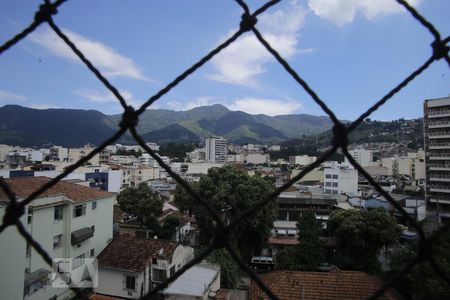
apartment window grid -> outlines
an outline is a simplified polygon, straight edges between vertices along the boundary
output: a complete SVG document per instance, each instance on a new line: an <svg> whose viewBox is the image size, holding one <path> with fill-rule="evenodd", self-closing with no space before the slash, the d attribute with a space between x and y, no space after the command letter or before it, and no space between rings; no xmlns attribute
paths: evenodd
<svg viewBox="0 0 450 300"><path fill-rule="evenodd" d="M216 248L225 247L239 266L248 274L271 299L279 299L238 256L236 250L231 247L224 232L229 231L244 219L288 188L310 171L322 163L340 148L351 164L409 221L411 225L418 233L420 238L418 255L399 273L388 279L370 298L377 299L397 281L416 265L427 261L438 275L448 282L450 280L436 263L432 256L428 255L429 249L435 241L450 229L450 222L446 224L429 237L425 237L422 227L388 194L381 187L352 157L347 150L348 140L348 134L361 124L364 120L406 86L424 71L435 61L443 59L450 67L449 47L450 37L442 38L438 30L416 10L403 0L397 0L433 37L432 54L426 61L403 80L352 123L348 125L341 123L327 105L265 39L256 27L257 17L279 2L279 0L268 1L252 14L244 0L236 0L237 4L244 10L239 26L239 30L225 41L182 73L174 80L150 98L136 110L128 105L116 87L112 85L84 55L77 47L61 30L55 23L52 17L66 0L57 0L53 2L45 0L36 13L33 22L21 32L0 46L0 54L10 49L43 23L47 23L50 27L70 48L87 67L116 97L124 109L119 130L99 146L65 169L63 173L19 203L7 184L0 178L0 186L10 199L3 222L0 228L0 233L9 226L16 226L19 232L43 258L50 266L52 262L51 258L32 237L18 220L24 212L25 206L70 173L85 163L95 155L101 152L108 145L118 140L128 130L138 144L156 160L160 166L182 186L201 205L205 206L217 223L215 239L223 242L213 244L202 253L170 277L150 291L144 298L149 299L153 297L177 278L189 268L203 259ZM266 197L252 209L242 213L237 220L228 225L223 224L219 214L191 188L189 184L170 169L145 143L135 129L140 115L150 106L233 42L244 33L253 33L261 44L269 51L280 64L323 110L334 123L332 144L333 146L314 162L271 195ZM80 289L72 288L79 298L89 299Z"/></svg>

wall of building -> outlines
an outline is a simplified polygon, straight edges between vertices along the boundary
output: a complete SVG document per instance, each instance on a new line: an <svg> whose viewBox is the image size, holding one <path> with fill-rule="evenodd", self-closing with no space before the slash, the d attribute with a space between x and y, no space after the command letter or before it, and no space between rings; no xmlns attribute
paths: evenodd
<svg viewBox="0 0 450 300"><path fill-rule="evenodd" d="M148 284L149 268L147 267L145 271L139 273L113 269L101 268L99 266L98 273L98 288L93 289L97 293L120 297L138 299L141 295L141 286L143 286L146 281L144 289L143 287L143 293L148 292ZM125 275L133 276L137 276L136 285L136 290L134 291L125 289L124 282L124 277ZM146 280L144 281L144 272Z"/></svg>
<svg viewBox="0 0 450 300"><path fill-rule="evenodd" d="M0 235L0 294L2 299L21 300L23 299L24 285L25 271L26 241L18 232L15 226L10 226L3 231ZM5 213L6 206L0 205L0 220L2 220ZM26 224L26 213L19 220L24 224Z"/></svg>

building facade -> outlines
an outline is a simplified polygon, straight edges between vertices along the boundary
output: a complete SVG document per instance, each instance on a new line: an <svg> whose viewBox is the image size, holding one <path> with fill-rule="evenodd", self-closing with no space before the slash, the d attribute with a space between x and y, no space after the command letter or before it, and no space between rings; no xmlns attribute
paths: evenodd
<svg viewBox="0 0 450 300"><path fill-rule="evenodd" d="M52 258L72 259L70 267L70 277L73 283L82 283L89 263L86 259L96 257L107 245L112 238L112 218L114 194L104 191L61 181L26 206L26 212L21 220L26 229L32 236ZM53 288L52 283L51 272L52 268L43 259L18 233L14 228L8 228L8 235L0 234L0 279L0 292L5 298L14 300L19 299L35 300L46 299L63 299L71 297L71 291L66 288ZM5 179L20 201L52 179L45 177L24 177ZM4 193L0 191L0 217L4 215L8 199ZM13 286L8 284L10 280L15 282Z"/></svg>
<svg viewBox="0 0 450 300"><path fill-rule="evenodd" d="M439 223L450 220L450 97L425 100L424 107L424 131L426 176L426 198L428 210L432 210L435 214Z"/></svg>
<svg viewBox="0 0 450 300"><path fill-rule="evenodd" d="M226 160L227 150L227 140L223 138L219 137L211 137L207 139L206 138L205 144L206 142L206 161L210 163L219 163L224 164L228 161Z"/></svg>

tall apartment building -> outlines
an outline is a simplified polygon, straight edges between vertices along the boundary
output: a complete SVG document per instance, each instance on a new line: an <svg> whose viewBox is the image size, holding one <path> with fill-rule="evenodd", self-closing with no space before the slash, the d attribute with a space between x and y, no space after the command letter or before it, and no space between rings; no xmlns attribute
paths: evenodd
<svg viewBox="0 0 450 300"><path fill-rule="evenodd" d="M358 189L358 171L349 165L343 164L337 164L333 165L327 166L324 169L324 194L338 194L357 195Z"/></svg>
<svg viewBox="0 0 450 300"><path fill-rule="evenodd" d="M227 147L227 140L223 138L219 137L211 137L207 139L206 140L206 161L210 163L219 163L224 164L226 163Z"/></svg>
<svg viewBox="0 0 450 300"><path fill-rule="evenodd" d="M85 274L91 263L89 259L94 258L106 247L113 236L113 204L115 200L115 194L63 181L60 181L25 207L25 213L20 219L23 225L31 235L52 258L60 258L72 259L70 268L64 269L74 284L86 280ZM52 286L53 281L51 273L52 269L43 259L18 232L14 227L8 227L0 236L0 298L14 300L71 299L73 295L68 289ZM22 177L4 179L17 196L19 202L43 185L49 182L52 178L44 177ZM0 190L0 219L4 216L9 199L4 192Z"/></svg>
<svg viewBox="0 0 450 300"><path fill-rule="evenodd" d="M439 223L447 221L450 221L450 97L425 100L424 107L424 131L426 176L426 197L428 209L435 212Z"/></svg>

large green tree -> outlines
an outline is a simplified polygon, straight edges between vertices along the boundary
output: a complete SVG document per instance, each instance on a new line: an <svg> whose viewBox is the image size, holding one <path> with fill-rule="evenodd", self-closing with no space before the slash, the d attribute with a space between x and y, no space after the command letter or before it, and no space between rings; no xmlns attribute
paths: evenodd
<svg viewBox="0 0 450 300"><path fill-rule="evenodd" d="M146 183L142 183L135 187L129 187L120 192L117 196L117 199L119 206L124 212L135 215L141 224L149 229L153 230L155 234L158 234L160 230L158 221L158 217L162 215L163 203L158 193L151 190Z"/></svg>
<svg viewBox="0 0 450 300"><path fill-rule="evenodd" d="M403 275L399 280L395 282L394 286L399 293L406 299L434 299L438 300L448 299L450 292L450 286L445 280L440 277L428 262L422 262ZM450 277L450 234L446 233L434 245L432 254L433 254L436 262L446 275ZM408 262L415 258L417 254L416 244L408 244L394 253L391 260L390 265L392 269L386 274L387 279L391 276L399 273Z"/></svg>
<svg viewBox="0 0 450 300"><path fill-rule="evenodd" d="M297 224L299 234L298 238L299 244L295 246L286 247L277 253L276 260L279 269L293 270L316 271L325 259L324 251L325 251L323 242L319 239L322 231L321 224L316 220L314 211L307 211L302 214Z"/></svg>
<svg viewBox="0 0 450 300"><path fill-rule="evenodd" d="M269 181L265 180L259 176L250 177L245 173L231 166L225 166L221 168L212 168L208 170L207 176L201 178L197 186L194 186L198 192L220 215L225 224L232 222L243 212L252 207L266 196L273 191L274 187ZM270 201L263 207L258 209L247 218L238 224L232 231L228 239L233 247L236 248L244 259L249 260L251 256L260 253L271 233L273 222L277 216L277 210L276 199ZM185 192L175 194L175 202L179 205L181 204L183 210L190 208L195 216L200 230L200 242L205 245L209 243L213 235L214 221L209 212L200 204L196 202Z"/></svg>
<svg viewBox="0 0 450 300"><path fill-rule="evenodd" d="M320 265L324 262L324 245L320 238L322 230L320 222L318 222L313 211L308 211L303 213L298 222L297 226L299 233L299 238L298 236L299 243L298 247L299 257L299 264L302 270L309 271L313 271L318 269Z"/></svg>
<svg viewBox="0 0 450 300"><path fill-rule="evenodd" d="M333 212L330 216L328 223L328 228L337 240L339 251L353 262L355 268L361 270L371 273L380 273L380 267L377 256L383 247L388 246L398 240L400 236L401 230L394 219L381 208L378 208L367 212L358 210L341 210Z"/></svg>

